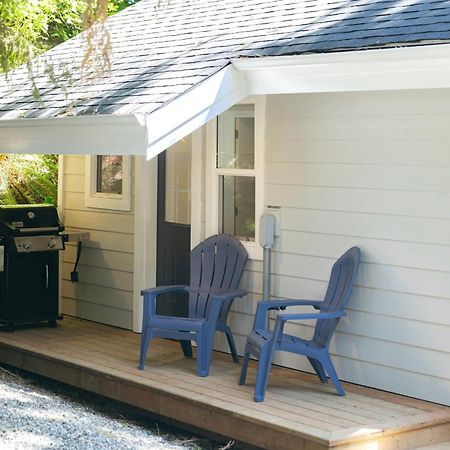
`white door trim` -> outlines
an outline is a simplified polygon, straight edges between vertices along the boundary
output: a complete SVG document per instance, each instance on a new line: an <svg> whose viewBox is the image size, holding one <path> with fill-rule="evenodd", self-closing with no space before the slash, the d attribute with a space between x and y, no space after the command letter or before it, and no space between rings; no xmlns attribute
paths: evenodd
<svg viewBox="0 0 450 450"><path fill-rule="evenodd" d="M133 331L140 332L142 324L142 298L140 294L141 290L148 287L152 287L156 285L156 256L157 234L157 157L146 162L146 158L142 156L135 157L134 216L135 221L134 226L134 261L133 290Z"/></svg>

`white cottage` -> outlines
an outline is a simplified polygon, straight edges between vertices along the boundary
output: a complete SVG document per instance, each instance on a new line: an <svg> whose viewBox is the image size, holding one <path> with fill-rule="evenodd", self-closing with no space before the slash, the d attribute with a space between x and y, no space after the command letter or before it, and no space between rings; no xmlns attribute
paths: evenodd
<svg viewBox="0 0 450 450"><path fill-rule="evenodd" d="M80 261L80 283L69 281L77 249L71 246L64 254L61 295L61 313L140 332L141 316L140 290L176 276L183 257L169 258L185 245L185 252L210 234L224 230L242 237L251 257L242 283L251 294L235 303L228 319L241 352L251 327L256 304L262 293L262 251L258 243L258 217L267 209L276 215L279 225L272 258L271 278L273 298L323 298L332 262L349 247L357 244L362 250L362 262L346 319L341 320L332 344L332 356L341 379L450 406L450 11L446 1L297 1L173 0L166 2L144 0L108 20L112 44L112 74L91 82L76 78L83 40L78 36L47 53L58 71L70 66L76 79L63 89L52 84L37 67L36 79L43 98L37 103L30 95L26 70L20 67L0 89L0 152L61 153L59 209L66 228L91 232ZM101 167L109 162L100 155L121 155L122 186L118 188L101 187ZM277 364L309 371L308 363L291 355L278 355ZM227 154L227 143L237 141L237 154ZM309 333L311 324L297 326L299 334ZM227 352L227 346L218 338L216 347Z"/></svg>

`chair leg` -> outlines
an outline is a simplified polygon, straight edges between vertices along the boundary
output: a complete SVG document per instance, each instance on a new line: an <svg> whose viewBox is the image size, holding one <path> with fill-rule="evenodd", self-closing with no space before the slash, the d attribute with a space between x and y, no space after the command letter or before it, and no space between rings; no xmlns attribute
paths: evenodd
<svg viewBox="0 0 450 450"><path fill-rule="evenodd" d="M208 343L204 335L201 335L200 339L197 342L197 376L204 377L208 376L209 372L211 357L212 350L212 346L208 345Z"/></svg>
<svg viewBox="0 0 450 450"><path fill-rule="evenodd" d="M230 349L233 361L236 363L239 363L239 359L236 348L233 336L231 331L229 327L228 326L225 332Z"/></svg>
<svg viewBox="0 0 450 450"><path fill-rule="evenodd" d="M140 356L140 360L138 368L138 369L143 370L148 351L149 345L150 342L153 336L152 330L147 327L142 330L141 341Z"/></svg>
<svg viewBox="0 0 450 450"><path fill-rule="evenodd" d="M311 357L307 357L311 365L322 383L326 383L328 382L326 374L322 365L321 362Z"/></svg>
<svg viewBox="0 0 450 450"><path fill-rule="evenodd" d="M264 401L265 394L268 384L269 376L271 368L272 352L270 346L265 346L261 349L260 358L258 364L255 391L254 398L255 402L260 402Z"/></svg>
<svg viewBox="0 0 450 450"><path fill-rule="evenodd" d="M179 341L184 355L185 357L192 358L193 355L192 350L192 346L191 341L183 340L181 340Z"/></svg>
<svg viewBox="0 0 450 450"><path fill-rule="evenodd" d="M242 366L241 371L239 382L240 386L241 385L245 384L247 372L249 362L250 354L250 350L249 352L246 345L245 353L244 351Z"/></svg>
<svg viewBox="0 0 450 450"><path fill-rule="evenodd" d="M324 354L321 363L323 364L324 368L330 377L333 382L338 393L338 395L343 396L345 395L345 392L340 382L331 360L328 354Z"/></svg>

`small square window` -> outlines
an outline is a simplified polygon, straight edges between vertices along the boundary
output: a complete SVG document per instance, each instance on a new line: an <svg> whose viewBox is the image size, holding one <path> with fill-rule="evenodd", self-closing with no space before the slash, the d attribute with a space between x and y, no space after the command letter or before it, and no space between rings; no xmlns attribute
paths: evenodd
<svg viewBox="0 0 450 450"><path fill-rule="evenodd" d="M119 155L97 155L93 156L88 156L86 160L86 176L85 199L86 207L91 208L107 209L127 211L131 210L131 178L130 167L131 157Z"/></svg>
<svg viewBox="0 0 450 450"><path fill-rule="evenodd" d="M96 192L100 193L117 194L122 194L123 176L123 157L119 155L99 155L97 158L97 187Z"/></svg>

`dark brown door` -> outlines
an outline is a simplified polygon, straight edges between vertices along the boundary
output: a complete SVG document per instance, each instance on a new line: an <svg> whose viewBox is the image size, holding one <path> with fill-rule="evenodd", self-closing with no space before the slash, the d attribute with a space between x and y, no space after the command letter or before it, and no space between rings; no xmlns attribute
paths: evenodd
<svg viewBox="0 0 450 450"><path fill-rule="evenodd" d="M190 229L190 142L185 141L172 147L158 156L158 164L157 251L157 285L187 285L189 281ZM162 315L181 316L188 316L187 295L181 294L167 294L160 297L157 303L157 313Z"/></svg>

